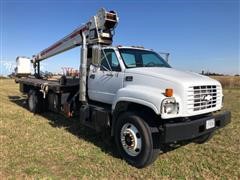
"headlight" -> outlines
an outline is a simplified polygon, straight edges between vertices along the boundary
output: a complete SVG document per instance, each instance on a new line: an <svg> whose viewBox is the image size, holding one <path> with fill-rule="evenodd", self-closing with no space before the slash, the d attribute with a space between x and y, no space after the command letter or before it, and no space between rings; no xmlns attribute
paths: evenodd
<svg viewBox="0 0 240 180"><path fill-rule="evenodd" d="M179 105L176 101L175 98L167 98L163 100L162 103L162 113L169 114L177 114L179 110Z"/></svg>

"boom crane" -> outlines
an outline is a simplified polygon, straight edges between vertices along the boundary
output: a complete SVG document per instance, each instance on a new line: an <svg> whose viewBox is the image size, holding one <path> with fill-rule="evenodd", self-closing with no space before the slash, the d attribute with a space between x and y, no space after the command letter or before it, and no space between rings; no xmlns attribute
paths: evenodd
<svg viewBox="0 0 240 180"><path fill-rule="evenodd" d="M112 38L114 34L113 32L116 27L117 24L119 19L115 11L107 11L103 8L101 8L96 15L91 18L86 24L76 29L71 33L44 50L39 53L35 55L33 55L32 61L33 63L37 63L43 60L73 48L77 46L83 45L83 36L87 37L86 38L86 44L91 45L96 44L100 44L111 45L112 43Z"/></svg>
<svg viewBox="0 0 240 180"><path fill-rule="evenodd" d="M96 44L111 45L113 40L114 30L115 29L119 19L115 11L107 11L103 8L101 8L96 15L91 18L86 24L76 29L71 33L44 50L37 54L33 55L32 62L36 73L36 67L39 75L40 69L40 61L61 53L71 49L78 46L82 46L81 51L81 61L80 70L81 74L80 81L80 86L79 99L82 103L86 103L86 85L87 63L87 46L96 45Z"/></svg>

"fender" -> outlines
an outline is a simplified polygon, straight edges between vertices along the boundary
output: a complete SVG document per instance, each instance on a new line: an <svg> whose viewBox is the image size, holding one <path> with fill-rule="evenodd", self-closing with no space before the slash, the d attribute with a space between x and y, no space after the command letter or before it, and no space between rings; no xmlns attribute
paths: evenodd
<svg viewBox="0 0 240 180"><path fill-rule="evenodd" d="M161 108L161 103L165 96L163 95L164 91L156 88L143 86L141 85L129 85L129 86L119 89L116 95L112 105L112 111L114 111L117 104L117 103L122 101L131 102L143 105L148 107L152 109L155 113L159 115L161 113L160 106Z"/></svg>

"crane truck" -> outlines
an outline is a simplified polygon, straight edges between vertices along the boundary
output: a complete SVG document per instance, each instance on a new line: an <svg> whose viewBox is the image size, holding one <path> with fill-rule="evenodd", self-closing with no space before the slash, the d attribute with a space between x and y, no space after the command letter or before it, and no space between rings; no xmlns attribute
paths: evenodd
<svg viewBox="0 0 240 180"><path fill-rule="evenodd" d="M227 111L220 111L223 105L223 91L220 83L214 79L192 72L182 71L172 68L163 56L150 49L134 46L112 46L114 31L119 21L118 14L114 11L108 11L103 8L85 24L41 52L29 58L21 56L17 57L16 80L20 87L21 92L28 95L28 106L30 111L34 113L40 113L47 111L65 114L69 118L78 116L81 124L94 129L98 132L109 130L109 137L113 137L120 155L131 165L140 168L150 165L158 156L164 146L186 142L203 143L210 139L216 130L227 125L231 119L231 113ZM64 75L56 79L41 76L40 65L41 61L79 46L81 47L81 52L79 76L71 77ZM31 74L30 64L34 65L34 73Z"/></svg>

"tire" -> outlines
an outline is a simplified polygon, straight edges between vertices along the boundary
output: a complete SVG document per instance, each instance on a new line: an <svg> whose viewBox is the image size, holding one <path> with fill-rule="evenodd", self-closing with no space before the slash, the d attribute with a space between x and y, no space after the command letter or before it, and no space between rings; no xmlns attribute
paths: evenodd
<svg viewBox="0 0 240 180"><path fill-rule="evenodd" d="M213 134L214 133L208 133L210 134L203 135L194 140L194 143L198 144L202 144L208 141L212 138Z"/></svg>
<svg viewBox="0 0 240 180"><path fill-rule="evenodd" d="M40 94L35 90L30 90L28 94L28 105L29 109L31 112L37 114L35 113L39 113L43 112L44 107L43 104L44 100L41 96L41 94Z"/></svg>
<svg viewBox="0 0 240 180"><path fill-rule="evenodd" d="M158 156L160 151L161 150L152 148L154 147L152 135L149 125L144 120L141 116L136 113L132 112L127 112L122 114L121 114L118 119L115 128L115 133L114 131L115 141L116 145L122 158L126 160L129 164L138 168L142 168L147 166L154 162Z"/></svg>

